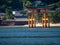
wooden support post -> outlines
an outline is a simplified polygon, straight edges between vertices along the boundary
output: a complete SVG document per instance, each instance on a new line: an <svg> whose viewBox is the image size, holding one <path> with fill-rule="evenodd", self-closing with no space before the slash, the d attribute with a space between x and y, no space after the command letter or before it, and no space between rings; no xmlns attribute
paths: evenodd
<svg viewBox="0 0 60 45"><path fill-rule="evenodd" d="M47 28L50 27L50 23L49 19L46 15L46 14L45 12L42 18L42 26L43 28Z"/></svg>
<svg viewBox="0 0 60 45"><path fill-rule="evenodd" d="M50 22L48 17L44 18L43 16L42 19L42 27L45 28L49 28L50 26Z"/></svg>
<svg viewBox="0 0 60 45"><path fill-rule="evenodd" d="M33 21L33 27L36 27L36 20L34 16Z"/></svg>
<svg viewBox="0 0 60 45"><path fill-rule="evenodd" d="M30 17L28 17L28 25L30 29Z"/></svg>
<svg viewBox="0 0 60 45"><path fill-rule="evenodd" d="M31 25L32 23L32 28L35 27L36 27L36 23L34 13L34 8L32 11L32 16L31 20L32 18L32 22Z"/></svg>
<svg viewBox="0 0 60 45"><path fill-rule="evenodd" d="M31 17L31 28L33 28L33 17Z"/></svg>
<svg viewBox="0 0 60 45"><path fill-rule="evenodd" d="M28 24L29 28L31 28L36 27L36 23L35 18L31 17L28 17Z"/></svg>

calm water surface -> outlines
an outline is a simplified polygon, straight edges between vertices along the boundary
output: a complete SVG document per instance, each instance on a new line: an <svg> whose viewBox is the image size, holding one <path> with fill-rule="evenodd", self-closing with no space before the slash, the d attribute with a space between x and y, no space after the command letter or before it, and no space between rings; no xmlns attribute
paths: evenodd
<svg viewBox="0 0 60 45"><path fill-rule="evenodd" d="M60 28L22 28L17 27L13 28L0 28L0 45L60 45Z"/></svg>

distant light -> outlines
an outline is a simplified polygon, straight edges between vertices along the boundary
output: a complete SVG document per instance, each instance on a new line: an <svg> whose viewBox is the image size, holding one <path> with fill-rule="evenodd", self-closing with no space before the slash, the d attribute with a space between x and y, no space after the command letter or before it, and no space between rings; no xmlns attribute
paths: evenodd
<svg viewBox="0 0 60 45"><path fill-rule="evenodd" d="M15 11L11 12L14 14L15 14Z"/></svg>

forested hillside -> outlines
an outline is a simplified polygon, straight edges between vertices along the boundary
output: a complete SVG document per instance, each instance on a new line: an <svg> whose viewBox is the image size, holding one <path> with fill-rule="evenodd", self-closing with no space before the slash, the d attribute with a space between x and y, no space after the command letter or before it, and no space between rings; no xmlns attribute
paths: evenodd
<svg viewBox="0 0 60 45"><path fill-rule="evenodd" d="M7 13L8 15L9 11L6 10L10 10L10 12L13 10L19 10L17 11L23 10L24 6L23 4L25 3L23 2L30 1L31 3L36 0L0 0L0 13L3 12ZM59 18L60 20L60 8L59 10L60 6L60 0L53 0L55 1L51 0L40 0L45 3L49 6L52 7L50 8L56 12L52 12L47 15L50 16L51 22L60 22ZM38 21L41 21L41 17L43 16L39 15L41 16L37 15ZM27 4L28 6L28 3ZM9 13L9 15L10 15L10 14ZM7 15L7 17L8 17L8 16ZM9 16L9 18L10 18L10 17ZM57 17L57 18L56 19L56 17Z"/></svg>
<svg viewBox="0 0 60 45"><path fill-rule="evenodd" d="M0 0L0 12L5 12L5 9L8 8L12 10L18 10L22 9L22 2L18 0Z"/></svg>
<svg viewBox="0 0 60 45"><path fill-rule="evenodd" d="M26 1L28 0L26 0L0 0L0 12L5 12L5 9L8 8L12 10L21 10L23 7L23 2ZM43 2L48 4L52 4L56 2L58 2L58 0L53 0L55 1L51 0L42 0ZM30 1L32 2L36 0L29 0Z"/></svg>

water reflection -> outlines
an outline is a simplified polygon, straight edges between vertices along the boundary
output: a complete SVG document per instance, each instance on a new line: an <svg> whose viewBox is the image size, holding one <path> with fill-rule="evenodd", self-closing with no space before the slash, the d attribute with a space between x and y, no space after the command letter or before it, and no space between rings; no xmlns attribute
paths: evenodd
<svg viewBox="0 0 60 45"><path fill-rule="evenodd" d="M45 29L41 28L0 28L0 45L60 45L60 28L43 28Z"/></svg>

